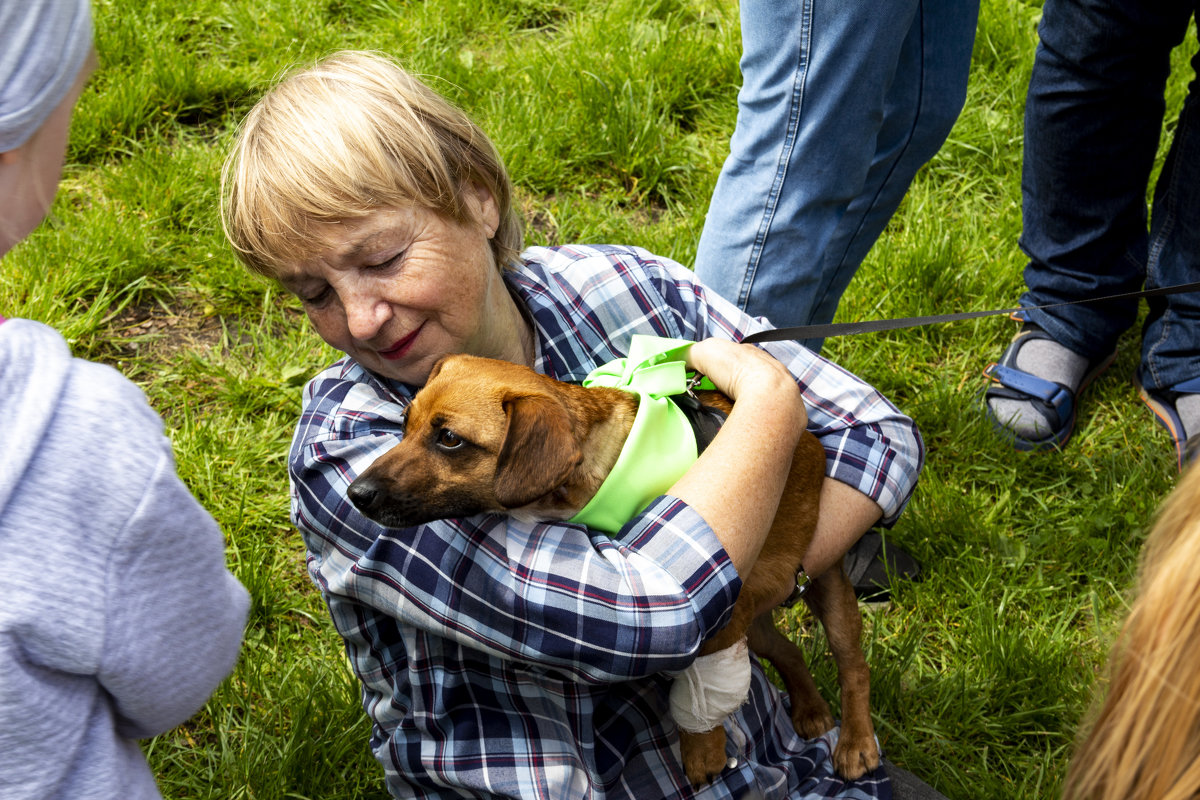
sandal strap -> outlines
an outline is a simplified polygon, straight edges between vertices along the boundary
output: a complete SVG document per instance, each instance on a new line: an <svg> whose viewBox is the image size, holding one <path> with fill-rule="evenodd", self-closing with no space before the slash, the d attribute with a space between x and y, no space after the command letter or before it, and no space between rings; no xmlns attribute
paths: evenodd
<svg viewBox="0 0 1200 800"><path fill-rule="evenodd" d="M844 558L843 567L852 585L856 586L861 584L866 573L881 552L883 545L882 536L877 531L869 530L849 550Z"/></svg>
<svg viewBox="0 0 1200 800"><path fill-rule="evenodd" d="M1169 387L1168 391L1179 394L1200 393L1200 377L1190 379Z"/></svg>
<svg viewBox="0 0 1200 800"><path fill-rule="evenodd" d="M1069 419L1074 399L1073 393L1065 386L1059 383L1040 378L1015 368L993 363L984 370L984 375L1003 386L1042 402L1051 408L1059 415L1059 419Z"/></svg>

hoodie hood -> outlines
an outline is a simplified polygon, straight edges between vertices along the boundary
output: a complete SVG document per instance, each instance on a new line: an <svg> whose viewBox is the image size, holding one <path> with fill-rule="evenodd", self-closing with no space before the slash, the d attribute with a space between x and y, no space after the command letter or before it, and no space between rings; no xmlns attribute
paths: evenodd
<svg viewBox="0 0 1200 800"><path fill-rule="evenodd" d="M2 515L15 488L28 468L54 417L71 370L73 360L67 345L59 333L44 324L22 319L9 319L0 325L0 439L4 456L0 461L0 515Z"/></svg>

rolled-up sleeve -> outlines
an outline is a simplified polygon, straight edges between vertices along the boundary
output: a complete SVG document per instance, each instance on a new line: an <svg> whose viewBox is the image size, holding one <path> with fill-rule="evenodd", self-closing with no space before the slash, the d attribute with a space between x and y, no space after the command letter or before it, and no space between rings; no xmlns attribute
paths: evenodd
<svg viewBox="0 0 1200 800"><path fill-rule="evenodd" d="M924 445L917 426L876 390L855 376L797 344L774 343L763 346L788 367L801 387L808 412L810 430L820 441L825 450L827 476L853 487L876 502L883 510L883 524L890 525L897 519L913 494L924 460Z"/></svg>
<svg viewBox="0 0 1200 800"><path fill-rule="evenodd" d="M862 492L883 508L883 524L893 524L911 498L924 462L924 445L916 424L867 382L794 341L759 344L790 369L802 391L809 417L808 429L819 439L826 452L827 475ZM749 316L696 280L692 272L672 261L633 247L606 253L607 258L621 261L638 285L628 290L642 299L651 287L673 314L650 317L642 328L653 326L651 330L631 329L633 333L650 333L694 340L713 337L742 341L749 334L772 327L766 320Z"/></svg>

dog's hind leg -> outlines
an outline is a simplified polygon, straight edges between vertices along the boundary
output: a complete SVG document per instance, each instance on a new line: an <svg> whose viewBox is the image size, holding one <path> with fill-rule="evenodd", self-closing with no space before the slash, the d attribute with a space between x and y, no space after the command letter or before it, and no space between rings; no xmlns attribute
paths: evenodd
<svg viewBox="0 0 1200 800"><path fill-rule="evenodd" d="M841 698L842 723L838 742L833 755L835 769L843 777L854 780L880 764L880 755L870 714L869 685L869 669L861 646L862 620L852 585L842 569L836 566L815 579L804 599L823 626L838 669Z"/></svg>
<svg viewBox="0 0 1200 800"><path fill-rule="evenodd" d="M820 694L807 666L804 654L797 645L781 633L775 626L771 611L757 617L748 633L749 645L754 654L769 661L782 678L790 699L792 724L797 733L808 740L818 737L834 727L835 723L828 704Z"/></svg>

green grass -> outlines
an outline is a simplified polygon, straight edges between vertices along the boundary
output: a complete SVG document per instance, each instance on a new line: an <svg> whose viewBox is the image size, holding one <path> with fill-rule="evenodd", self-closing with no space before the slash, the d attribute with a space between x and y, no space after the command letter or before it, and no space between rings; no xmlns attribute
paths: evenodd
<svg viewBox="0 0 1200 800"><path fill-rule="evenodd" d="M49 222L5 259L0 274L0 313L44 320L63 331L79 355L115 364L143 386L174 441L181 475L227 532L229 564L254 597L241 663L200 714L185 725L146 744L151 763L169 798L383 798L382 775L367 751L369 729L339 643L304 569L302 547L288 521L285 456L303 380L333 358L288 297L243 272L223 242L216 213L219 167L234 125L276 75L342 46L390 51L464 107L494 136L514 174L530 243L601 242L634 243L689 264L735 117L739 33L733 0L264 0L260 2L95 0L101 67L78 105L64 183ZM921 425L929 451L918 493L892 536L925 564L927 580L900 588L890 608L867 613L867 642L878 731L888 753L953 798L1056 797L1078 719L1085 713L1153 511L1174 483L1173 452L1128 382L1138 355L1136 332L1129 334L1116 365L1088 392L1076 437L1061 456L1022 456L995 440L980 412L981 368L1001 352L1013 324L996 319L828 341L826 353L884 390ZM917 178L904 204L850 287L838 315L844 321L1013 306L1021 290L1020 175L1023 100L1035 42L1038 3L984 0L966 109L944 148ZM793 629L814 656L817 679L831 694L836 681L819 636L794 619ZM1195 35L1176 57L1167 135L1185 90Z"/></svg>

